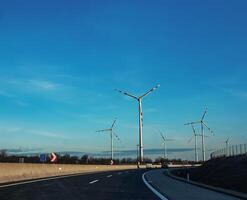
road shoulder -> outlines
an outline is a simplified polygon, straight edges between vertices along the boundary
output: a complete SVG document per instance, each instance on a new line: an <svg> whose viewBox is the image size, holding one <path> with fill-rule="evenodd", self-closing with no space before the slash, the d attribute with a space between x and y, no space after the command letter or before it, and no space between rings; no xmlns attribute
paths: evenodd
<svg viewBox="0 0 247 200"><path fill-rule="evenodd" d="M187 183L204 188L208 189L221 193L233 196L239 198L243 199L247 199L247 194L242 193L234 191L221 188L212 186L197 182L193 181L189 181L181 177L176 176L171 173L172 168L171 170L166 170L164 171L164 175L168 176L176 180L177 180Z"/></svg>
<svg viewBox="0 0 247 200"><path fill-rule="evenodd" d="M158 191L169 200L209 200L207 199L214 200L235 200L244 199L242 198L234 197L234 196L221 193L212 190L207 188L203 188L195 185L190 184L186 182L175 179L165 175L164 173L165 169L157 169L155 170L151 170L146 173L145 177L147 182L152 185L153 188Z"/></svg>

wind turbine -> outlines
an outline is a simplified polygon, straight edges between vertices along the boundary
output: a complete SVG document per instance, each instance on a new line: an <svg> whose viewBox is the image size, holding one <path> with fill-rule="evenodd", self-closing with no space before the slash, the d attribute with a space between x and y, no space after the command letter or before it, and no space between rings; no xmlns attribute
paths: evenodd
<svg viewBox="0 0 247 200"><path fill-rule="evenodd" d="M194 124L192 123L188 123L184 125L191 125L193 131L193 135L188 142L189 144L191 142L194 137L195 144L195 148L194 146L195 150L194 148L195 152L195 162L198 162L198 158L197 145L197 136L202 136L198 134L197 135L194 127Z"/></svg>
<svg viewBox="0 0 247 200"><path fill-rule="evenodd" d="M229 136L225 142L226 146L226 156L230 155L229 154L228 150L229 144L230 137L229 139Z"/></svg>
<svg viewBox="0 0 247 200"><path fill-rule="evenodd" d="M160 86L159 84L157 85L153 88L148 91L142 95L140 96L135 96L129 93L119 90L115 89L116 91L132 98L133 98L138 101L139 107L139 157L141 164L143 161L143 138L142 134L143 124L143 118L142 105L142 101L143 97L147 96L149 94L158 88Z"/></svg>
<svg viewBox="0 0 247 200"><path fill-rule="evenodd" d="M200 121L193 122L185 124L185 125L194 124L192 125L196 124L200 124L201 125L201 129L202 143L202 159L204 163L206 159L206 157L205 145L204 143L205 141L204 128L205 127L209 130L212 135L213 133L213 131L204 123L204 119L207 113L207 107Z"/></svg>
<svg viewBox="0 0 247 200"><path fill-rule="evenodd" d="M171 141L175 141L172 139L168 139L165 137L164 136L162 132L160 131L159 131L161 136L163 140L164 150L164 159L167 158L166 151L166 142Z"/></svg>
<svg viewBox="0 0 247 200"><path fill-rule="evenodd" d="M116 119L115 119L112 125L109 129L105 129L96 131L97 132L106 132L110 133L111 139L111 164L113 164L113 140L114 136L118 139L116 140L120 140L116 133L113 131L114 126L116 122Z"/></svg>

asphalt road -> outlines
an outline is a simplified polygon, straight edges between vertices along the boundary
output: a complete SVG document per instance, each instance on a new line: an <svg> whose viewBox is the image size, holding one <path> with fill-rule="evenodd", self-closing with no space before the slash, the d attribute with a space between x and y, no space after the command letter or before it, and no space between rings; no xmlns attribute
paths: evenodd
<svg viewBox="0 0 247 200"><path fill-rule="evenodd" d="M180 181L174 179L167 176L163 175L164 170L151 170L153 171L149 171L146 175L146 180L150 183L164 195L167 199L172 200L239 200L239 198L237 198L224 194L207 189L203 188Z"/></svg>
<svg viewBox="0 0 247 200"><path fill-rule="evenodd" d="M0 199L3 200L80 200L116 200L158 200L159 198L151 191L147 188L142 179L142 175L146 170L129 170L127 171L109 172L76 176L36 182L26 184L3 187L0 188Z"/></svg>

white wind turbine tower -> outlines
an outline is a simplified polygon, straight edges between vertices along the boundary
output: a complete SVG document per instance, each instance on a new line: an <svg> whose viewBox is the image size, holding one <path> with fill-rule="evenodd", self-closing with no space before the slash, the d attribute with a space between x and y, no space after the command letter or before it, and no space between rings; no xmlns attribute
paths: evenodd
<svg viewBox="0 0 247 200"><path fill-rule="evenodd" d="M228 151L229 145L229 141L230 139L229 136L225 142L226 146L226 156L230 155L229 154L229 149Z"/></svg>
<svg viewBox="0 0 247 200"><path fill-rule="evenodd" d="M167 139L163 134L161 131L159 131L161 136L163 140L164 150L164 159L168 158L167 157L166 148L166 142L170 141L174 141L174 139Z"/></svg>
<svg viewBox="0 0 247 200"><path fill-rule="evenodd" d="M188 123L184 125L191 125L193 131L193 135L188 142L189 144L191 142L194 137L195 145L194 149L195 151L195 162L198 162L198 158L197 145L197 136L202 136L198 134L197 135L194 127L194 124L192 123Z"/></svg>
<svg viewBox="0 0 247 200"><path fill-rule="evenodd" d="M213 131L204 123L204 119L207 113L207 107L200 121L192 122L188 124L199 124L201 125L201 129L202 143L202 159L204 163L206 159L205 143L205 139L204 128L205 126L210 132L212 135Z"/></svg>
<svg viewBox="0 0 247 200"><path fill-rule="evenodd" d="M142 134L143 122L142 103L143 96L144 97L146 96L158 88L160 86L158 83L158 85L148 91L142 95L140 96L135 96L129 93L119 90L115 90L125 95L135 99L138 101L139 107L139 155L140 163L144 162L143 161L143 138Z"/></svg>
<svg viewBox="0 0 247 200"><path fill-rule="evenodd" d="M119 138L115 132L113 130L114 126L116 122L116 119L115 119L112 125L109 129L105 129L96 131L97 132L106 132L110 133L111 139L111 164L113 164L113 160L114 156L113 153L114 155L113 150L113 141L114 135L117 139L118 141L119 139Z"/></svg>

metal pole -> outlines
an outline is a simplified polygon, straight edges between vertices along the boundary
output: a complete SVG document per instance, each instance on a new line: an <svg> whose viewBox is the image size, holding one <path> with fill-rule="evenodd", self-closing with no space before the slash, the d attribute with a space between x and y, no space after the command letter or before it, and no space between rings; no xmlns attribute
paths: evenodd
<svg viewBox="0 0 247 200"><path fill-rule="evenodd" d="M137 146L137 168L139 168L139 155L138 157L139 153L139 145L135 145Z"/></svg>
<svg viewBox="0 0 247 200"><path fill-rule="evenodd" d="M143 142L142 133L143 123L142 119L143 121L142 106L142 98L140 98L138 99L139 105L139 155L140 163L143 163Z"/></svg>
<svg viewBox="0 0 247 200"><path fill-rule="evenodd" d="M229 156L228 147L228 140L226 143L226 156Z"/></svg>
<svg viewBox="0 0 247 200"><path fill-rule="evenodd" d="M205 162L205 151L204 138L204 131L202 122L201 121L201 125L202 137L202 152L203 162Z"/></svg>
<svg viewBox="0 0 247 200"><path fill-rule="evenodd" d="M167 159L166 146L166 142L164 140L164 158Z"/></svg>
<svg viewBox="0 0 247 200"><path fill-rule="evenodd" d="M163 157L165 160L165 142L163 142Z"/></svg>
<svg viewBox="0 0 247 200"><path fill-rule="evenodd" d="M195 134L195 162L198 162L198 158L197 147L197 136Z"/></svg>
<svg viewBox="0 0 247 200"><path fill-rule="evenodd" d="M111 159L113 162L113 130L111 130Z"/></svg>

